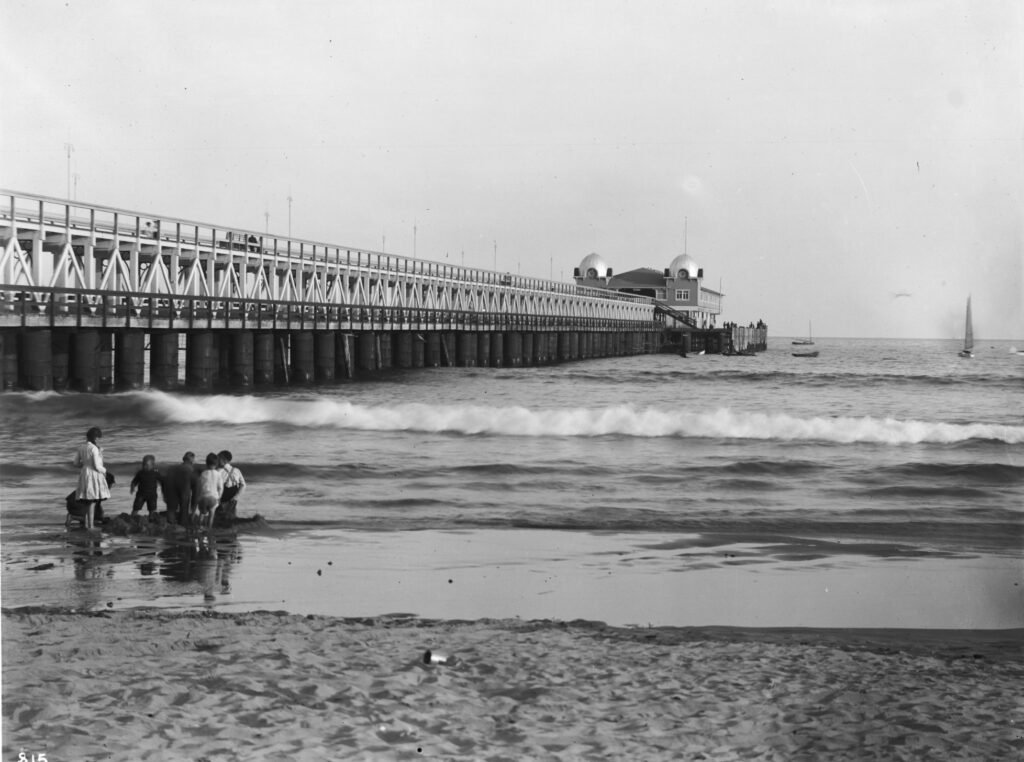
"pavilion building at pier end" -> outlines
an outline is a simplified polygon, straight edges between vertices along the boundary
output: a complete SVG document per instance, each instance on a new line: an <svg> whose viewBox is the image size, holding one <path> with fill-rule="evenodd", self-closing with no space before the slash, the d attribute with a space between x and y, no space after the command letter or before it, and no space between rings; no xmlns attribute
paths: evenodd
<svg viewBox="0 0 1024 762"><path fill-rule="evenodd" d="M745 350L762 351L766 348L766 329L760 321L757 326L745 327L719 323L723 304L723 293L704 285L704 269L687 253L679 254L662 270L640 268L617 274L598 253L591 253L585 257L574 271L574 279L577 285L645 296L654 300L658 309L665 317L665 348L669 350L731 353Z"/></svg>

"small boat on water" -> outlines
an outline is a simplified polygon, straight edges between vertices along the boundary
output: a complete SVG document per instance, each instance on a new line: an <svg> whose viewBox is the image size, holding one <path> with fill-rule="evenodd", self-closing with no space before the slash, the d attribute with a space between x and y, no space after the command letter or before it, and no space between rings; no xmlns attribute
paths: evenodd
<svg viewBox="0 0 1024 762"><path fill-rule="evenodd" d="M969 296L967 302L966 309L965 328L963 349L957 355L962 358L974 358L973 349L974 344L971 305L971 297Z"/></svg>
<svg viewBox="0 0 1024 762"><path fill-rule="evenodd" d="M805 339L798 339L791 342L794 345L815 345L812 337L811 322L809 321L808 333L808 337Z"/></svg>
<svg viewBox="0 0 1024 762"><path fill-rule="evenodd" d="M816 350L812 351L802 352L793 352L792 356L796 357L809 358L814 358L819 356L819 352Z"/></svg>
<svg viewBox="0 0 1024 762"><path fill-rule="evenodd" d="M748 345L738 350L732 347L730 342L730 347L728 350L720 352L724 356L757 356L757 352Z"/></svg>

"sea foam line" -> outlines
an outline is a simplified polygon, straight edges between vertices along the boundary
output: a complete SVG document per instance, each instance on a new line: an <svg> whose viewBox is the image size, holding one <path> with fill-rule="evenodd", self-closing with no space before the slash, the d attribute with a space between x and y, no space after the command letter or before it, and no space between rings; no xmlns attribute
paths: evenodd
<svg viewBox="0 0 1024 762"><path fill-rule="evenodd" d="M958 424L866 417L798 417L783 413L766 414L721 408L713 411L668 410L621 405L599 408L532 409L524 407L449 406L409 403L386 406L366 406L338 400L291 400L248 396L218 395L206 397L175 396L146 391L154 415L170 422L217 422L231 425L269 423L312 428L332 428L371 431L415 431L472 435L496 435L534 437L591 437L612 435L642 437L679 437L896 444L927 443L954 443L972 440L995 440L1013 444L1024 443L1024 426L989 424Z"/></svg>

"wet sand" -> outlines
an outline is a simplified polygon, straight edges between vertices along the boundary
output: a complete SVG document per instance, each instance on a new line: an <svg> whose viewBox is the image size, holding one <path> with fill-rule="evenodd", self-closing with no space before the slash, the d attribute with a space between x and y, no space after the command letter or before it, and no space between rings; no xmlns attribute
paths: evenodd
<svg viewBox="0 0 1024 762"><path fill-rule="evenodd" d="M600 623L514 620L440 621L398 616L354 619L261 612L234 614L145 610L78 613L25 609L3 613L3 758L44 752L49 760L522 759L831 759L1015 759L1024 754L1023 631L847 630L707 628L613 628ZM422 657L427 649L451 657L448 664L425 664Z"/></svg>
<svg viewBox="0 0 1024 762"><path fill-rule="evenodd" d="M398 612L434 619L582 619L603 621L613 625L953 629L980 630L1024 627L1024 580L1019 558L975 555L914 558L856 555L847 547L796 563L787 557L787 546L750 540L710 545L700 537L646 533L593 533L523 530L377 532L328 529L281 531L272 525L217 537L216 541L196 548L180 537L89 535L79 532L4 537L2 606L44 605L77 610L123 610L140 606L239 613L260 609L342 617L366 617Z"/></svg>

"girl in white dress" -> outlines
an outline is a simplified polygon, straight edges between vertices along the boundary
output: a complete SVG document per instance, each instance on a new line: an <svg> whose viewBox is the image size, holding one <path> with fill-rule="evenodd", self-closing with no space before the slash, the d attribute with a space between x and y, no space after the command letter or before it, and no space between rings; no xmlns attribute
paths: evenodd
<svg viewBox="0 0 1024 762"><path fill-rule="evenodd" d="M109 499L110 495L102 453L97 441L103 437L100 427L91 427L86 434L86 442L79 447L74 458L74 465L80 469L76 496L78 500L87 503L85 527L88 531L94 528L95 507L98 501Z"/></svg>

